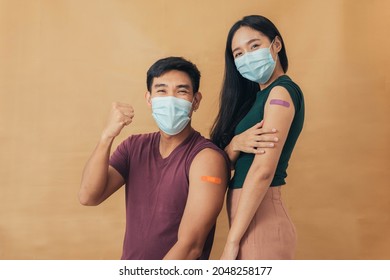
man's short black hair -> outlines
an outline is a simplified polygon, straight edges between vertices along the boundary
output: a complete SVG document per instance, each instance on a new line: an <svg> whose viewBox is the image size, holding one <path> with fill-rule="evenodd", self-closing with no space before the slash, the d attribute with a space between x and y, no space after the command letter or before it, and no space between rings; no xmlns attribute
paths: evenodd
<svg viewBox="0 0 390 280"><path fill-rule="evenodd" d="M196 65L189 61L181 57L167 57L157 61L151 66L147 72L147 88L150 93L153 80L154 78L159 77L165 73L169 71L174 70L185 72L189 76L191 80L193 89L193 93L197 93L199 89L200 82L200 78L201 74Z"/></svg>

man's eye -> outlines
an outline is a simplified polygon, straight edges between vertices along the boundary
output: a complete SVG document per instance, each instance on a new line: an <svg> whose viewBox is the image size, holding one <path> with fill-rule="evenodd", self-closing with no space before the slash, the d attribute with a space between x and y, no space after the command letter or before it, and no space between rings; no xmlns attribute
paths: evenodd
<svg viewBox="0 0 390 280"><path fill-rule="evenodd" d="M255 44L251 46L252 51L253 50L256 49L261 45Z"/></svg>

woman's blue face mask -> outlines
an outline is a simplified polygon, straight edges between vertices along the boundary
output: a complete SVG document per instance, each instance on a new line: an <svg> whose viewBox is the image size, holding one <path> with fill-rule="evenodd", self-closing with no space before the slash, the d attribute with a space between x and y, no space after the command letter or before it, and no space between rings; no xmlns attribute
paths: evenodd
<svg viewBox="0 0 390 280"><path fill-rule="evenodd" d="M265 84L269 80L273 73L277 62L273 58L270 49L274 41L272 41L270 47L266 48L261 48L252 52L248 52L239 57L235 59L235 64L237 69L243 77L251 81L256 82L260 84Z"/></svg>

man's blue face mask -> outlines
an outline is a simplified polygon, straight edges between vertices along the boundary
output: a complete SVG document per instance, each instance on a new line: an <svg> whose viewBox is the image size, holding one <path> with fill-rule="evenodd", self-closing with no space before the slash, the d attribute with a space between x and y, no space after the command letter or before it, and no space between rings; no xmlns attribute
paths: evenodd
<svg viewBox="0 0 390 280"><path fill-rule="evenodd" d="M151 99L152 107L152 115L156 122L159 128L165 133L169 135L175 135L179 133L186 127L190 120L189 114L190 114L192 107L192 103L186 100L172 96L166 96L164 97L155 97Z"/></svg>

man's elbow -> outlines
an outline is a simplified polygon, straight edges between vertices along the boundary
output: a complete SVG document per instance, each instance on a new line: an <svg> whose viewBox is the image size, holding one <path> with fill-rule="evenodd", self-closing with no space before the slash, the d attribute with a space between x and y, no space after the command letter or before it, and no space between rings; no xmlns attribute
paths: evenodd
<svg viewBox="0 0 390 280"><path fill-rule="evenodd" d="M187 249L184 250L187 251L187 255L186 259L190 260L194 260L199 259L203 251L203 243L196 240L185 240L187 241L182 240L180 241L179 239L179 243L182 243L182 246Z"/></svg>
<svg viewBox="0 0 390 280"><path fill-rule="evenodd" d="M99 201L91 195L88 194L82 191L80 191L78 197L80 204L84 206L96 206L100 204L100 201Z"/></svg>
<svg viewBox="0 0 390 280"><path fill-rule="evenodd" d="M200 258L201 255L203 250L203 244L196 243L191 246L189 255L189 259L195 260Z"/></svg>

